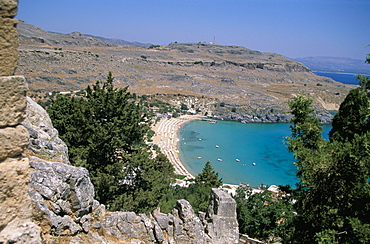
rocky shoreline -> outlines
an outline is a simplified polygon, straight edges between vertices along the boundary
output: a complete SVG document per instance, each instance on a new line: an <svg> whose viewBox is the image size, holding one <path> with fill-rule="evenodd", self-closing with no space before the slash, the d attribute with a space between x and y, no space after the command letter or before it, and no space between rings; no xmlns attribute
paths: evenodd
<svg viewBox="0 0 370 244"><path fill-rule="evenodd" d="M290 123L291 119L293 115L289 113L260 113L240 115L240 114L229 113L227 114L216 114L212 116L207 116L210 118L219 120L234 121L238 121L244 123ZM321 124L330 124L332 123L333 115L327 111L321 110L320 110L316 112L316 115L319 119Z"/></svg>

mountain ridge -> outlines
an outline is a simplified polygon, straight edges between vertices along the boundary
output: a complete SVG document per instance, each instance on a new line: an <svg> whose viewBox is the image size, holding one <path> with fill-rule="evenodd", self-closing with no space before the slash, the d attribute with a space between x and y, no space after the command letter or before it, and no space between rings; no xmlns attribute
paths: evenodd
<svg viewBox="0 0 370 244"><path fill-rule="evenodd" d="M329 78L317 76L308 68L301 63L274 53L265 53L238 46L231 46L208 43L171 43L165 46L157 46L153 48L107 44L93 38L77 34L52 34L53 42L29 42L30 38L47 40L49 33L44 37L40 28L30 28L27 35L28 39L22 39L22 25L17 29L20 33L20 44L19 51L20 59L17 73L26 76L31 91L49 92L56 91L69 91L83 89L99 80L104 80L109 70L114 74L116 87L129 86L129 91L141 95L145 94L150 95L166 94L170 97L183 96L192 96L198 99L207 98L216 99L220 102L224 102L226 106L218 111L219 116L231 116L236 119L261 111L268 113L275 111L282 113L287 110L286 101L294 95L303 93L313 98L317 107L333 110L337 109L351 87L337 82ZM168 98L176 105L186 100L178 101ZM238 108L236 112L231 113L232 108Z"/></svg>
<svg viewBox="0 0 370 244"><path fill-rule="evenodd" d="M101 40L101 41L115 45L125 45L136 46L145 47L149 47L153 44L149 43L143 43L135 41L133 42L127 41L122 39L114 38L108 38L94 35L88 34L83 34L86 36Z"/></svg>

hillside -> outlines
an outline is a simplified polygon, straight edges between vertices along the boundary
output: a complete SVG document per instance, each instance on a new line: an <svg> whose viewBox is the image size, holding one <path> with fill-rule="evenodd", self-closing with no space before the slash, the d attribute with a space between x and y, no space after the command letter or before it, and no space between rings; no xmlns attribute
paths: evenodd
<svg viewBox="0 0 370 244"><path fill-rule="evenodd" d="M116 45L104 43L100 40L74 33L68 34L59 34L46 32L38 28L21 22L18 26L20 45L19 49L20 59L17 73L26 76L31 91L49 92L54 91L67 91L83 89L97 80L104 80L110 70L115 77L116 86L123 87L128 85L130 91L139 94L161 94L171 98L176 95L190 96L202 99L210 99L225 103L225 108L218 109L217 115L230 114L231 108L236 108L234 119L259 111L263 113L286 112L286 101L295 94L304 93L314 98L316 105L324 109L333 110L338 109L340 103L349 90L349 86L338 83L328 78L321 77L314 74L302 64L275 53L264 53L237 46L229 46L206 43L172 43L168 45L150 49L145 47ZM176 105L179 101L171 101ZM39 42L33 40L45 40Z"/></svg>
<svg viewBox="0 0 370 244"><path fill-rule="evenodd" d="M125 40L113 38L107 38L99 36L90 35L88 34L83 34L86 36L98 39L104 42L109 43L115 45L130 45L135 46L148 47L152 45L153 44L148 43L132 42L130 42Z"/></svg>

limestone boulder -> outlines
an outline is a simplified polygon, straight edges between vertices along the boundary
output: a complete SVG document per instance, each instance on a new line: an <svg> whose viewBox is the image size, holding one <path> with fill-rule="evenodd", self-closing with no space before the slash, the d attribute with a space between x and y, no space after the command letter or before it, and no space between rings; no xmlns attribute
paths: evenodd
<svg viewBox="0 0 370 244"><path fill-rule="evenodd" d="M204 231L204 227L201 221L197 215L195 215L194 211L188 201L181 199L176 202L174 210L173 209L172 214L176 220L173 222L175 223L174 228L175 233L177 233L175 236L175 241L178 243L218 243L216 242L211 242L210 238Z"/></svg>
<svg viewBox="0 0 370 244"><path fill-rule="evenodd" d="M2 144L0 148L0 160L2 160L6 158L13 157L20 155L27 147L29 143L29 135L27 130L24 126L20 125L19 125L15 127L11 127L1 128L0 131L0 140Z"/></svg>
<svg viewBox="0 0 370 244"><path fill-rule="evenodd" d="M0 0L0 16L4 18L12 18L16 16L18 7L18 0Z"/></svg>
<svg viewBox="0 0 370 244"><path fill-rule="evenodd" d="M25 95L27 88L25 78L22 76L5 76L0 78L0 128L8 126L15 126L24 120L25 114L26 104L27 104ZM0 54L1 63L4 61Z"/></svg>
<svg viewBox="0 0 370 244"><path fill-rule="evenodd" d="M76 167L58 162L43 161L35 157L31 157L30 165L34 170L30 176L30 188L29 193L33 201L35 208L40 212L46 215L50 220L51 226L55 234L60 235L74 235L83 230L78 221L91 212L94 204L94 188L90 180L88 172L85 168Z"/></svg>
<svg viewBox="0 0 370 244"><path fill-rule="evenodd" d="M46 160L62 162L68 164L70 163L68 157L68 147L59 137L58 131L54 128L51 120L48 114L41 106L27 96L26 117L22 124L26 127L30 135L30 142L27 148L39 157L40 157Z"/></svg>
<svg viewBox="0 0 370 244"><path fill-rule="evenodd" d="M28 185L30 170L28 158L18 158L8 158L0 163L0 227L0 243L30 243L32 244L41 243L41 237L40 235L41 229L32 219L32 202L27 189Z"/></svg>

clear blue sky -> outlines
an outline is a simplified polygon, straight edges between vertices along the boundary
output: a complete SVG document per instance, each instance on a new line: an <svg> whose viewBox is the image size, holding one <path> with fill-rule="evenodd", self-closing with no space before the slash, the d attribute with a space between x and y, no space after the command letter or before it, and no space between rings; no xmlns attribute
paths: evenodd
<svg viewBox="0 0 370 244"><path fill-rule="evenodd" d="M164 45L173 42L211 42L215 39L216 44L238 45L265 52L275 52L291 58L314 56L323 56L346 57L361 59L365 59L366 54L370 52L370 47L365 48L370 42L370 0L180 0L19 0L18 18L49 31L64 33L69 33L74 31L106 37Z"/></svg>

